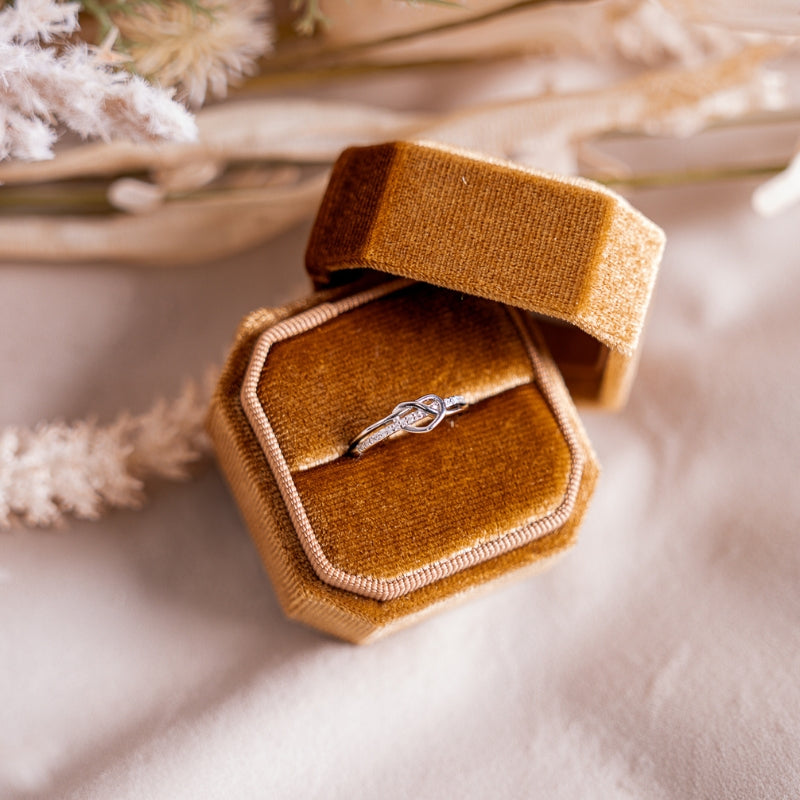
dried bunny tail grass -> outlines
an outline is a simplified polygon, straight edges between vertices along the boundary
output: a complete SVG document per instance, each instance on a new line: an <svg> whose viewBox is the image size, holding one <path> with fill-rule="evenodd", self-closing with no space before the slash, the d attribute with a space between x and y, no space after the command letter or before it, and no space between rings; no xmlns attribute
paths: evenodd
<svg viewBox="0 0 800 800"><path fill-rule="evenodd" d="M139 3L135 13L114 15L122 40L138 71L164 86L173 87L194 107L201 106L207 96L225 97L228 87L256 71L258 59L271 49L274 37L270 21L270 8L265 0L226 0L206 6L170 0L163 4Z"/></svg>
<svg viewBox="0 0 800 800"><path fill-rule="evenodd" d="M121 414L110 426L99 426L95 421L84 421L72 424L46 423L31 429L8 428L0 431L0 529L17 524L44 527L62 524L68 514L85 519L98 519L109 507L136 508L142 505L144 482L151 477L182 480L189 476L188 466L209 453L209 444L204 431L204 419L212 381L209 376L202 390L194 383L188 382L178 397L170 401L160 399L146 412L140 415Z"/></svg>
<svg viewBox="0 0 800 800"><path fill-rule="evenodd" d="M18 0L16 4L0 11L0 119L0 158L43 159L52 157L52 146L57 136L55 127L59 122L84 138L94 137L107 141L117 138L145 141L171 140L184 142L196 139L196 126L191 115L166 92L149 85L142 79L114 69L102 62L102 53L95 56L85 44L56 48L42 48L40 43L75 29L77 12L74 4L61 5L51 0Z"/></svg>

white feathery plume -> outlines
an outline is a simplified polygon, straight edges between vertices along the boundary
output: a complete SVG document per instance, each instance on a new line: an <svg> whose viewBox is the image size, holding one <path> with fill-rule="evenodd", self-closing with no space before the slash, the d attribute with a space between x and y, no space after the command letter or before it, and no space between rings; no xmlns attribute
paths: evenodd
<svg viewBox="0 0 800 800"><path fill-rule="evenodd" d="M54 38L71 34L78 28L78 15L81 3L75 2L58 3L51 0L27 0L27 2L19 2L2 10L0 17L2 21L0 28L0 41L10 42L15 40L23 44L39 40L45 43L51 42Z"/></svg>
<svg viewBox="0 0 800 800"><path fill-rule="evenodd" d="M85 138L97 138L107 141L117 138L145 141L169 140L190 142L197 137L193 117L165 91L149 85L143 79L115 69L103 61L102 53L95 54L84 44L41 47L77 29L79 3L57 3L52 0L17 0L16 4L0 9L0 158L43 159L52 157L52 146L57 136L56 126L60 123Z"/></svg>
<svg viewBox="0 0 800 800"><path fill-rule="evenodd" d="M109 507L138 508L144 501L144 482L151 477L182 481L189 476L188 466L207 454L210 448L204 429L208 391L200 391L194 382L187 382L181 393L171 401L160 399L145 413L134 416L124 411L110 425L102 426L91 420L74 423L43 423L32 429L8 428L0 430L0 529L16 524L44 527L61 524L69 514L82 519L97 519Z"/></svg>

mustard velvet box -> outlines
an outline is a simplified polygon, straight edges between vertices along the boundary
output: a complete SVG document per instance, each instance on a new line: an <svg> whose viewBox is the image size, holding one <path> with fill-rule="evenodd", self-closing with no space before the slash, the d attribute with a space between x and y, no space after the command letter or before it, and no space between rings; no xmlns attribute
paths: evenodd
<svg viewBox="0 0 800 800"><path fill-rule="evenodd" d="M609 408L624 403L635 369L637 345L663 244L663 233L615 194L586 181L553 177L447 148L423 144L394 143L345 151L335 166L309 240L305 262L319 292L285 308L256 311L243 321L212 401L208 425L221 464L287 615L352 642L368 642L491 585L541 569L574 541L599 474L597 463L570 396Z"/></svg>

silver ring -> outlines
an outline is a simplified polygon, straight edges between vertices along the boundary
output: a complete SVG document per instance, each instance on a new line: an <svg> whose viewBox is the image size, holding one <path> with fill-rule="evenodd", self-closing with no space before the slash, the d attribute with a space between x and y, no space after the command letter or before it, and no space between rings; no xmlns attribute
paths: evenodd
<svg viewBox="0 0 800 800"><path fill-rule="evenodd" d="M454 396L443 398L434 394L427 394L414 401L402 402L387 416L366 428L351 442L348 453L357 457L369 448L400 432L413 433L428 433L438 426L445 417L463 410L469 405L463 396Z"/></svg>

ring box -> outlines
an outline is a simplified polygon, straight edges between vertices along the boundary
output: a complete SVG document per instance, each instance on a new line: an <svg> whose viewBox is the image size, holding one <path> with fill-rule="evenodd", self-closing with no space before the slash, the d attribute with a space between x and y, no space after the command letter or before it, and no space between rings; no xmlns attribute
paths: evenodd
<svg viewBox="0 0 800 800"><path fill-rule="evenodd" d="M439 146L395 143L347 150L337 162L309 240L305 264L319 291L285 308L254 312L243 321L212 401L208 426L222 466L287 615L352 642L370 641L499 582L541 569L574 542L598 477L597 462L570 396L608 408L624 403L635 368L637 343L664 242L661 231L613 193L586 181L557 178ZM399 404L427 394L463 396L470 405L427 434L394 436L355 458L347 452L355 436Z"/></svg>

